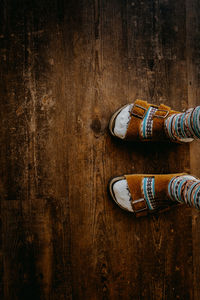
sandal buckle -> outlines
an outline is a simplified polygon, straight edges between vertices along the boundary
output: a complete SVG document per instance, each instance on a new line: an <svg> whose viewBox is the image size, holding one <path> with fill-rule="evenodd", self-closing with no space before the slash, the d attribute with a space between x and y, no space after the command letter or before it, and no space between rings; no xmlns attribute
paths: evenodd
<svg viewBox="0 0 200 300"><path fill-rule="evenodd" d="M169 114L169 110L158 109L154 115L154 117L163 119L166 118ZM165 112L165 115L157 115L156 113L160 111L161 112Z"/></svg>
<svg viewBox="0 0 200 300"><path fill-rule="evenodd" d="M134 211L135 213L139 213L147 210L148 209L146 203L145 199L143 198L133 201L132 202L133 208L134 206ZM139 207L142 207L137 209L135 206L136 203L136 205L139 204ZM143 202L142 205L143 203L143 207L140 206L141 202Z"/></svg>
<svg viewBox="0 0 200 300"><path fill-rule="evenodd" d="M131 113L131 115L132 115L141 119L143 119L147 111L147 108L146 108L134 103ZM141 115L137 113L133 112L133 111L135 107L139 108L143 110L143 114Z"/></svg>

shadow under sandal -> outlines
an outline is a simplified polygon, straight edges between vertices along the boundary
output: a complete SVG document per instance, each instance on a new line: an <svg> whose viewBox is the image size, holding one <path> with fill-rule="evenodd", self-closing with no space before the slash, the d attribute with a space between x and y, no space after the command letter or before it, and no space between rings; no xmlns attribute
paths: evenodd
<svg viewBox="0 0 200 300"><path fill-rule="evenodd" d="M114 201L123 209L133 213L137 217L145 216L153 213L165 211L178 204L185 203L198 208L199 203L196 198L200 199L200 181L194 177L184 173L180 173L176 174L166 174L162 175L138 174L126 175L113 178L109 184L109 191ZM193 204L196 200L196 206ZM194 198L190 198L192 194Z"/></svg>
<svg viewBox="0 0 200 300"><path fill-rule="evenodd" d="M141 141L145 142L150 141L172 141L178 143L189 142L193 141L194 131L186 124L185 119L186 113L181 113L177 111L171 109L170 107L163 104L158 105L151 104L146 101L140 100L136 100L133 104L129 104L122 107L116 111L110 119L109 128L110 131L113 136L126 140L135 141Z"/></svg>

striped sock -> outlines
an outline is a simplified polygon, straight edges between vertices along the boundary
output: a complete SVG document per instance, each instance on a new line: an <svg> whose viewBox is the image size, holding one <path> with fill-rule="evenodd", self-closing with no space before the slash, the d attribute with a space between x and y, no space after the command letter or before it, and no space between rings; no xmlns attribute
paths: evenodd
<svg viewBox="0 0 200 300"><path fill-rule="evenodd" d="M173 177L170 182L168 186L168 192L170 196L170 197L173 201L177 201L181 203L185 203L189 205L189 206L193 206L199 209L200 209L200 180L197 180L195 177L187 175L183 175L185 176L181 176Z"/></svg>
<svg viewBox="0 0 200 300"><path fill-rule="evenodd" d="M195 107L197 108L192 108L187 110L186 112L177 114L174 114L167 118L165 122L165 128L167 133L170 138L170 139L175 140L194 139L199 139L200 137L200 106Z"/></svg>

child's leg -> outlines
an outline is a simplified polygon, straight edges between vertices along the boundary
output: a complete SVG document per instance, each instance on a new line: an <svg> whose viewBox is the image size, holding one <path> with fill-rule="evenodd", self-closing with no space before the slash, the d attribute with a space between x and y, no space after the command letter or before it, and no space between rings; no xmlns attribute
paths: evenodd
<svg viewBox="0 0 200 300"><path fill-rule="evenodd" d="M171 115L170 117L166 119L165 124L165 128L167 133L172 140L179 140L187 142L190 141L195 138L197 139L200 138L200 106L195 107L197 108L192 108L183 113Z"/></svg>
<svg viewBox="0 0 200 300"><path fill-rule="evenodd" d="M170 182L168 186L168 192L172 200L187 204L191 206L193 206L199 209L200 209L200 180L193 178L195 177L190 176L186 175L188 176L181 176L173 178Z"/></svg>

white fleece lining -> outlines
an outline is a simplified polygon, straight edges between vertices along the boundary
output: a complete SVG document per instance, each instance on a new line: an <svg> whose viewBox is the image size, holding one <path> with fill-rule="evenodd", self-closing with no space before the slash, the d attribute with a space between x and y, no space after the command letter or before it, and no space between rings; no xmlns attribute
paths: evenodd
<svg viewBox="0 0 200 300"><path fill-rule="evenodd" d="M126 179L122 179L113 184L113 189L115 196L116 199L119 205L123 207L131 212L133 212L133 210L131 204L131 197L130 193Z"/></svg>
<svg viewBox="0 0 200 300"><path fill-rule="evenodd" d="M128 105L123 109L122 110L117 116L115 120L114 133L116 136L122 139L124 139L126 135L127 130L130 119L130 112L133 106L133 104L129 104L131 105Z"/></svg>

